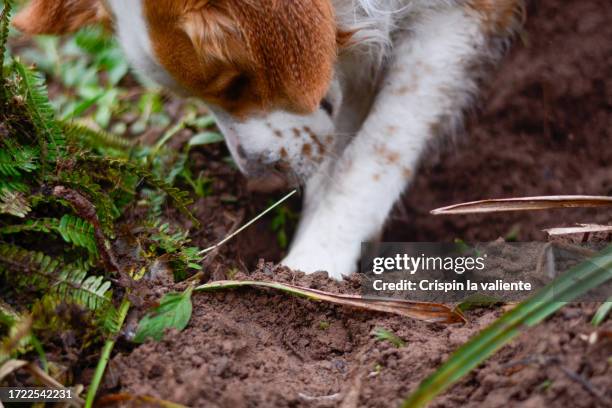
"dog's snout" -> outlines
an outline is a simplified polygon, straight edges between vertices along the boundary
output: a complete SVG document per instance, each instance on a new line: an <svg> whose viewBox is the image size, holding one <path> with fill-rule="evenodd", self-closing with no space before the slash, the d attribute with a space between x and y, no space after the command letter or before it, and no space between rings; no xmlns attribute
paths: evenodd
<svg viewBox="0 0 612 408"><path fill-rule="evenodd" d="M291 167L292 166L269 153L263 153L265 154L247 155L244 167L244 172L248 179L247 187L249 191L257 193L272 193L285 190L294 183L290 181Z"/></svg>
<svg viewBox="0 0 612 408"><path fill-rule="evenodd" d="M248 154L243 148L241 153L238 153L240 157L239 159L243 161L243 168L246 175L250 177L260 177L272 172L277 172L282 167L279 163L279 158L268 152Z"/></svg>
<svg viewBox="0 0 612 408"><path fill-rule="evenodd" d="M241 144L238 144L236 150L237 155L238 159L240 159L246 161L248 160L248 156L244 148Z"/></svg>

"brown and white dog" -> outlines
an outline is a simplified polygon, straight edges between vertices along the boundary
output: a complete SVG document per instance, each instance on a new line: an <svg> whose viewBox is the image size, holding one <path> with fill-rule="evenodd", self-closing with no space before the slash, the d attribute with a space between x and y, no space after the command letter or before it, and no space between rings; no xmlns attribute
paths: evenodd
<svg viewBox="0 0 612 408"><path fill-rule="evenodd" d="M523 13L523 0L34 0L14 18L15 27L29 34L63 34L100 21L113 28L133 68L162 85L181 94L197 96L206 102L215 116L238 166L247 174L258 174L267 169L281 170L305 184L305 203L301 222L284 265L307 272L326 270L335 279L355 271L361 243L378 234L397 199L412 179L424 151L437 136L461 125L462 111L470 106L485 66L498 59L511 33L520 26Z"/></svg>

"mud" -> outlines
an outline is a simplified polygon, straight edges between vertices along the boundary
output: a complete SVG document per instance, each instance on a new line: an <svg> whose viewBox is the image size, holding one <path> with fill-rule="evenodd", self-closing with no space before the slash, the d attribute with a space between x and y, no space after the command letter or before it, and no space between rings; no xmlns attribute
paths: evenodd
<svg viewBox="0 0 612 408"><path fill-rule="evenodd" d="M456 140L453 147L427 157L413 185L391 219L384 238L389 241L491 240L500 237L515 240L544 239L541 228L567 226L575 222L609 223L610 210L581 210L439 218L428 214L432 208L475 199L555 194L612 194L612 23L612 8L608 0L545 0L531 3L527 28L485 91L480 110L471 114L465 136ZM195 295L193 321L183 333L169 332L161 343L149 343L131 350L126 345L112 361L105 391L149 395L196 407L394 407L428 375L449 357L450 353L502 314L503 308L469 311L467 325L444 326L377 314L370 314L313 302L269 291L238 290L224 293ZM595 329L589 323L597 306L593 304L569 305L544 323L527 331L433 403L437 407L559 406L584 407L609 406L612 396L612 342L609 338L612 322L608 321L599 332L609 334L593 342ZM338 284L322 274L306 276L263 264L253 268L259 258L275 261L282 255L268 221L256 225L207 264L208 278L271 279L342 293L358 293L359 276ZM215 242L241 221L265 207L268 197L252 197L234 171L219 163L220 152L202 151L195 153L226 196L203 199L193 208L208 227L193 239L202 247ZM377 327L392 331L406 343L402 348L378 340L372 334Z"/></svg>

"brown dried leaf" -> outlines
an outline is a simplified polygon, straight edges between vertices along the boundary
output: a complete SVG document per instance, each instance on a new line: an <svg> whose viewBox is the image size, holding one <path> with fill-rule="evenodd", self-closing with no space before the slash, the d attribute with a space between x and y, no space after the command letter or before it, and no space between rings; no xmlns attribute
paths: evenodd
<svg viewBox="0 0 612 408"><path fill-rule="evenodd" d="M534 197L485 200L459 204L441 208L431 211L432 215L449 215L504 212L517 211L545 210L563 208L582 208L605 207L612 207L612 197L600 196L542 196Z"/></svg>
<svg viewBox="0 0 612 408"><path fill-rule="evenodd" d="M369 299L358 296L335 294L318 290L273 282L243 281L216 281L196 288L196 291L212 291L245 287L271 288L317 301L322 301L338 305L371 311L394 314L428 322L452 324L457 323L465 323L466 319L460 311L451 309L447 306L440 304L399 300L383 300Z"/></svg>
<svg viewBox="0 0 612 408"><path fill-rule="evenodd" d="M612 233L612 226L589 224L579 224L575 227L567 227L553 228L544 230L548 235L553 236L558 236L576 234L580 234L608 232Z"/></svg>

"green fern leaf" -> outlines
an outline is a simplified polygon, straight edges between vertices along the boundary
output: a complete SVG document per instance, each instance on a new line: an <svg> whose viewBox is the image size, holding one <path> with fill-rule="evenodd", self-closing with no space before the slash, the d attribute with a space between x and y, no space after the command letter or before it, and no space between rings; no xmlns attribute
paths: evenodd
<svg viewBox="0 0 612 408"><path fill-rule="evenodd" d="M62 130L55 119L55 113L49 101L44 79L40 73L28 69L16 60L12 65L21 78L20 84L22 93L25 97L26 106L33 124L36 129L44 138L42 153L48 163L55 165L59 159L66 157L65 147L66 143Z"/></svg>
<svg viewBox="0 0 612 408"><path fill-rule="evenodd" d="M103 191L99 184L94 181L90 175L85 171L79 171L74 170L70 171L63 171L58 175L49 178L49 181L66 185L84 194L94 205L102 227L107 235L113 236L113 222L120 214L112 199L107 193Z"/></svg>
<svg viewBox="0 0 612 408"><path fill-rule="evenodd" d="M0 265L4 266L3 270L7 280L11 284L37 290L43 290L48 293L57 294L70 301L74 302L94 311L101 308L110 306L110 292L111 284L100 276L88 276L87 271L78 265L65 264L61 261L39 252L31 251L10 244L0 244Z"/></svg>
<svg viewBox="0 0 612 408"><path fill-rule="evenodd" d="M36 149L23 147L18 150L11 151L7 149L0 149L0 175L17 177L21 176L22 172L30 173L38 168L36 162L38 158L37 156Z"/></svg>
<svg viewBox="0 0 612 408"><path fill-rule="evenodd" d="M12 9L12 0L4 0L4 7L0 16L0 82L2 90L3 97L4 95L4 62L6 54L6 44L8 39L9 33L10 21L10 17Z"/></svg>
<svg viewBox="0 0 612 408"><path fill-rule="evenodd" d="M28 185L23 182L19 180L4 179L0 179L0 191L10 191L22 193L29 193L30 189Z"/></svg>
<svg viewBox="0 0 612 408"><path fill-rule="evenodd" d="M94 130L80 124L64 122L62 125L64 129L67 140L73 143L83 143L86 147L93 148L109 148L122 150L126 150L132 148L134 144L130 141L121 137L108 132Z"/></svg>
<svg viewBox="0 0 612 408"><path fill-rule="evenodd" d="M78 217L66 214L62 218L59 223L57 230L65 241L86 249L97 258L98 252L94 235L94 228L92 224Z"/></svg>
<svg viewBox="0 0 612 408"><path fill-rule="evenodd" d="M160 178L152 174L142 167L129 162L125 160L102 157L88 157L87 160L104 164L106 166L119 169L124 172L136 174L148 184L166 193L172 200L175 207L188 217L196 226L200 225L199 221L192 214L188 207L193 201L188 192L179 189L171 185Z"/></svg>
<svg viewBox="0 0 612 408"><path fill-rule="evenodd" d="M36 232L49 233L53 231L57 231L59 228L59 222L57 219L47 218L34 220L30 219L25 222L25 223L0 227L0 235L5 235L16 234L24 232Z"/></svg>
<svg viewBox="0 0 612 408"><path fill-rule="evenodd" d="M7 214L22 218L24 218L31 210L30 204L27 199L22 193L13 191L6 190L2 190L0 193L0 214Z"/></svg>

